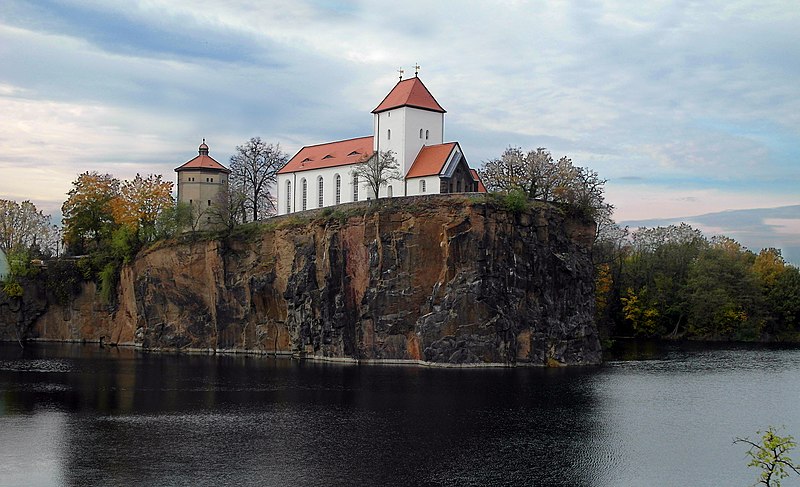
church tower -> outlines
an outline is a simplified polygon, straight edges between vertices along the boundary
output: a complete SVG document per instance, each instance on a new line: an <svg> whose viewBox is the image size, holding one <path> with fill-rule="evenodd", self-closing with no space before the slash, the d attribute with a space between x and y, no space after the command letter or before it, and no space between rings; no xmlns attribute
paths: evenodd
<svg viewBox="0 0 800 487"><path fill-rule="evenodd" d="M404 80L400 80L385 98L372 112L374 116L374 150L382 152L391 150L400 164L400 172L405 177L423 146L442 144L444 139L444 116L446 112L437 102L419 78L415 77ZM393 196L400 196L398 192Z"/></svg>
<svg viewBox="0 0 800 487"><path fill-rule="evenodd" d="M209 148L204 139L198 149L198 156L175 169L178 180L177 184L178 192L177 201L189 204L197 216L201 215L216 202L220 193L228 188L228 176L231 171L212 158L209 154Z"/></svg>

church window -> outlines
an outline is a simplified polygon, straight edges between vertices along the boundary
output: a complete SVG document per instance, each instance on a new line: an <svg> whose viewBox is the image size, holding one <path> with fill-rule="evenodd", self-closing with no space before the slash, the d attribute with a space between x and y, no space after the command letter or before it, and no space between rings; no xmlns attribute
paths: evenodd
<svg viewBox="0 0 800 487"><path fill-rule="evenodd" d="M419 134L419 138L422 139L423 135L423 129L420 129Z"/></svg>
<svg viewBox="0 0 800 487"><path fill-rule="evenodd" d="M307 182L305 178L303 178L301 182L302 188L302 209L304 212L307 208Z"/></svg>
<svg viewBox="0 0 800 487"><path fill-rule="evenodd" d="M426 181L424 180L420 180L419 186L420 190L420 193L425 193L426 191Z"/></svg>
<svg viewBox="0 0 800 487"><path fill-rule="evenodd" d="M391 198L392 196L393 198L393 189L392 185L389 185L387 189L387 196Z"/></svg>
<svg viewBox="0 0 800 487"><path fill-rule="evenodd" d="M340 175L336 174L335 177L335 203L338 204L341 202L341 179Z"/></svg>
<svg viewBox="0 0 800 487"><path fill-rule="evenodd" d="M353 179L353 200L354 202L358 201L358 176L354 174Z"/></svg>
<svg viewBox="0 0 800 487"><path fill-rule="evenodd" d="M289 213L291 212L291 181L287 181L286 184L286 212Z"/></svg>
<svg viewBox="0 0 800 487"><path fill-rule="evenodd" d="M391 140L391 129L388 129L387 132L387 139L390 140Z"/></svg>
<svg viewBox="0 0 800 487"><path fill-rule="evenodd" d="M425 139L428 140L429 138L429 130L426 130L425 133Z"/></svg>
<svg viewBox="0 0 800 487"><path fill-rule="evenodd" d="M318 180L318 206L319 208L323 207L324 197L324 186L323 177L319 175Z"/></svg>

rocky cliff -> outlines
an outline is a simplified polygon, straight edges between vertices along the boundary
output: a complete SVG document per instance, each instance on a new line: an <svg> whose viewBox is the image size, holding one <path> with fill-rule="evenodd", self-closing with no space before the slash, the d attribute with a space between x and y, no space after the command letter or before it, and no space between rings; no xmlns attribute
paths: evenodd
<svg viewBox="0 0 800 487"><path fill-rule="evenodd" d="M154 349L187 350L239 350L298 354L315 358L421 362L440 364L531 364L538 365L599 363L602 354L593 320L594 288L590 255L594 225L563 216L557 208L542 204L520 212L510 212L490 199L454 195L394 199L280 217L226 239L165 244L143 253L121 273L116 307L101 306L91 283L67 306L51 304L25 329L28 338L71 340L100 340Z"/></svg>

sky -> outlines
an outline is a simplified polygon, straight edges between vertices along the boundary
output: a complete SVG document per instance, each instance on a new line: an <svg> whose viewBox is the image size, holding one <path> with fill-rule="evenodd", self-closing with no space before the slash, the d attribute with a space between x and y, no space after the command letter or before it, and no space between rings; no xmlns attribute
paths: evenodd
<svg viewBox="0 0 800 487"><path fill-rule="evenodd" d="M691 216L800 205L800 5L796 0L722 1L446 1L228 0L224 1L2 0L0 16L0 199L31 200L42 210L56 215L78 173L94 170L124 178L153 173L174 179L174 168L194 157L204 137L217 161L226 165L236 146L255 136L280 145L290 156L305 145L372 134L371 113L397 81L400 66L409 77L419 62L421 79L447 112L445 140L458 140L473 168L513 147L549 149L556 158L566 156L606 178L606 195L619 222L663 221ZM749 224L763 238L800 248L800 214L791 209L779 219L753 212L740 221L725 217L726 225L701 224L728 233Z"/></svg>

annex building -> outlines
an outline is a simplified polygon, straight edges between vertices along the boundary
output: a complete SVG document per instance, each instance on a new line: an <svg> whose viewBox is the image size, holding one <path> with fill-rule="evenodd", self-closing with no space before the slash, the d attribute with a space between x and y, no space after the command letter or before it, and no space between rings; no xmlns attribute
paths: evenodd
<svg viewBox="0 0 800 487"><path fill-rule="evenodd" d="M444 142L444 110L417 76L405 80L401 79L373 111L373 135L302 147L277 174L278 215L375 198L365 181L360 181L351 174L355 165L378 153L391 151L398 162L401 178L390 180L379 192L379 197L391 197L464 192L486 192L476 171L469 167L467 160L458 142Z"/></svg>

